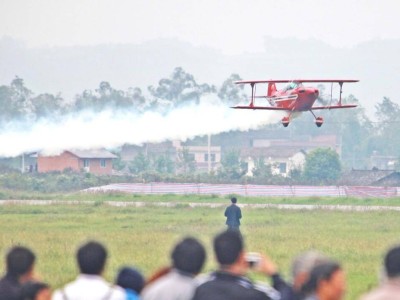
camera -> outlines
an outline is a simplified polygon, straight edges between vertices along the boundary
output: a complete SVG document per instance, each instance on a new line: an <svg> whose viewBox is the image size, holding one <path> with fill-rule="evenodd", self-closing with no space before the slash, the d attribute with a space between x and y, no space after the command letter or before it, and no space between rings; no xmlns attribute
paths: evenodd
<svg viewBox="0 0 400 300"><path fill-rule="evenodd" d="M259 253L255 252L249 252L245 254L245 259L248 264L250 268L256 268L259 263L261 260L261 255Z"/></svg>

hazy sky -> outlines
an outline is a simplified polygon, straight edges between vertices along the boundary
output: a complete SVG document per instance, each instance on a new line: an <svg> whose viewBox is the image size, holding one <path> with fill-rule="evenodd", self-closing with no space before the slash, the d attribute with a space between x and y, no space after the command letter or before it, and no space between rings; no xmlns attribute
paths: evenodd
<svg viewBox="0 0 400 300"><path fill-rule="evenodd" d="M340 47L350 47L360 42L377 38L400 38L400 0L394 0L244 0L77 0L0 0L0 36L9 36L26 41L28 45L33 47L40 46L89 45L103 43L140 43L150 39L175 37L193 44L221 49L226 53L239 53L245 51L259 51L263 49L263 36L282 37L294 37L302 39L315 38Z"/></svg>

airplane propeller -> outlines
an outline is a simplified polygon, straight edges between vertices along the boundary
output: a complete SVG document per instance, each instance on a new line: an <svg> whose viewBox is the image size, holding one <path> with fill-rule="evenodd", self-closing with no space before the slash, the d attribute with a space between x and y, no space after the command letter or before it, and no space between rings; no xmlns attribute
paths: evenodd
<svg viewBox="0 0 400 300"><path fill-rule="evenodd" d="M317 99L316 100L316 101L325 106L327 106L332 102L332 98L331 100L330 95L324 94L322 94L320 93Z"/></svg>
<svg viewBox="0 0 400 300"><path fill-rule="evenodd" d="M326 93L326 87L323 85L318 85L319 91L319 95L317 99L317 102L321 103L322 105L327 106L331 105L333 101L333 92L334 88L336 91L336 87L335 89L332 82L330 88L330 93Z"/></svg>

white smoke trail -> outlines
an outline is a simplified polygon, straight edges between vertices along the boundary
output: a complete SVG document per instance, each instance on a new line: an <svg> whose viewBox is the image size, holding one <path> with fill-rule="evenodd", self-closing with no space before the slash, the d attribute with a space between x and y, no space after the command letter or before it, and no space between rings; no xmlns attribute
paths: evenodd
<svg viewBox="0 0 400 300"><path fill-rule="evenodd" d="M255 129L266 124L274 123L280 120L281 115L274 112L262 111L234 110L221 103L216 97L207 96L202 98L199 105L192 105L175 109L166 114L148 111L141 114L130 111L118 111L108 110L98 113L85 111L75 115L66 116L62 121L41 120L28 128L9 130L0 134L0 156L9 157L14 157L24 153L38 151L45 154L57 154L68 149L88 149L105 148L112 149L125 144L140 145L147 142L161 142L167 140L179 140L184 141L192 137L219 133L234 130L246 131L250 129Z"/></svg>

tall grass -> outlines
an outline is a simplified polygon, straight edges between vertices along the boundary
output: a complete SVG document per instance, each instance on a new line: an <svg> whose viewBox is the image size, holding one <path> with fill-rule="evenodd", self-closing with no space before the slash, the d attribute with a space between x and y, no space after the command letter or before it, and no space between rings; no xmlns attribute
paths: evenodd
<svg viewBox="0 0 400 300"><path fill-rule="evenodd" d="M101 240L107 247L110 255L105 275L109 280L113 280L118 268L127 264L139 267L148 276L161 266L169 264L169 252L174 243L186 235L196 236L204 243L208 251L208 258L205 270L211 270L216 267L212 252L212 237L218 232L225 229L223 213L223 208L192 208L184 205L170 208L153 206L139 207L109 207L98 201L91 205L67 206L18 206L12 205L0 206L0 248L3 256L11 245L21 244L31 247L37 255L38 259L36 269L41 278L56 288L75 278L77 271L75 260L75 251L80 244L89 239ZM261 209L243 208L242 230L248 250L267 253L280 267L283 274L288 277L291 259L299 252L310 249L317 249L340 261L343 265L348 277L348 290L347 299L355 299L376 284L382 256L390 245L399 242L400 222L398 222L399 212L346 212L324 211L285 211L274 209ZM4 270L3 260L0 258L0 269Z"/></svg>

